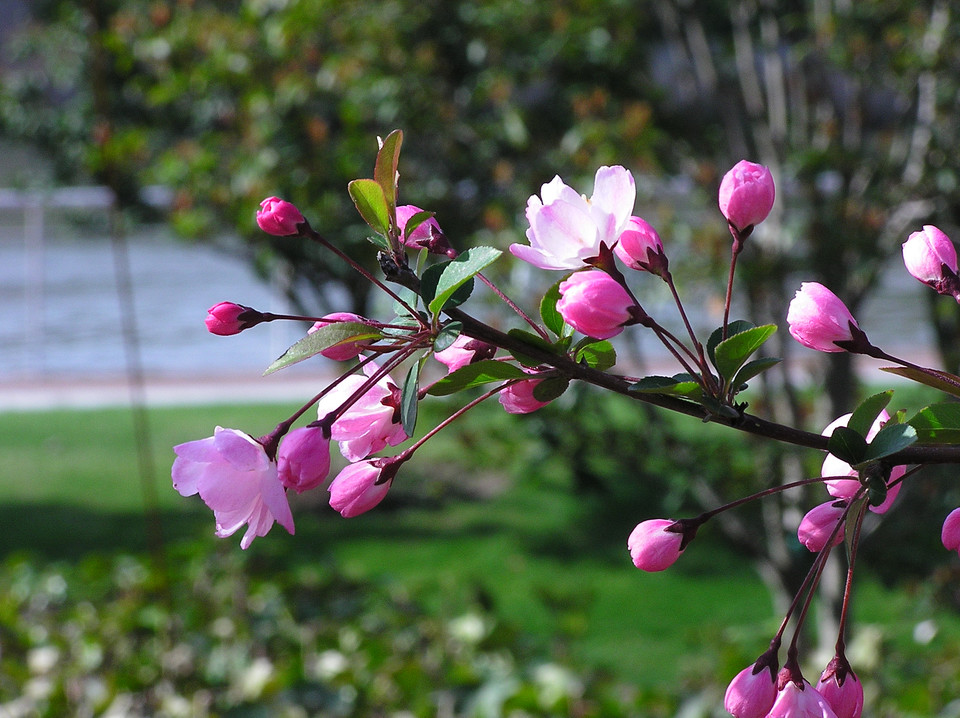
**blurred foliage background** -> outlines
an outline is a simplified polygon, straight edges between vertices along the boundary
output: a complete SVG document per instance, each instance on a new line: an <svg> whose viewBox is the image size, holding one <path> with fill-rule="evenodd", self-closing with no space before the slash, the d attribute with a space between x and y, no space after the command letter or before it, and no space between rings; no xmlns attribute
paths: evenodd
<svg viewBox="0 0 960 718"><path fill-rule="evenodd" d="M960 59L955 10L948 2L859 1L564 0L548 3L512 0L248 1L48 0L31 4L32 18L5 36L0 53L0 133L6 143L28 143L52 162L53 176L41 178L33 165L6 171L24 188L46 181L103 183L113 189L131 218L158 218L142 200L145 186L167 187L171 201L161 217L186 239L219 243L248 256L264 275L284 276L287 294L306 311L369 310L373 299L360 279L310 246L258 233L253 213L262 198L275 194L295 202L323 234L373 264L373 250L345 190L348 180L371 175L376 136L404 129L400 200L433 210L456 247L521 241L526 198L557 173L586 193L597 165L624 164L638 176L638 211L661 231L675 270L705 308L717 302L723 287L713 278L728 259L729 238L713 207L722 172L744 156L771 166L778 184L777 210L755 233L741 261L742 315L782 324L786 304L800 278L825 282L856 312L876 292L882 271L909 232L928 222L960 237L960 159L957 154ZM562 474L591 511L596 531L614 531L611 515L640 517L689 511L773 482L795 480L818 471L815 456L748 443L687 428L640 408L583 391L519 424L531 458L519 475ZM904 490L901 506L864 549L874 571L889 582L936 576L935 536L920 549L911 528L937 524L959 495L934 479ZM802 496L726 520L721 529L731 548L754 560L779 605L790 595L809 560L797 547L792 531L810 498ZM861 390L848 355L832 355L800 385L787 369L761 388L752 408L772 418L814 430L852 407ZM931 296L929 314L944 369L960 368L960 322L956 308ZM497 277L517 297L531 301L536 282L520 268ZM784 331L777 354L794 354Z"/></svg>

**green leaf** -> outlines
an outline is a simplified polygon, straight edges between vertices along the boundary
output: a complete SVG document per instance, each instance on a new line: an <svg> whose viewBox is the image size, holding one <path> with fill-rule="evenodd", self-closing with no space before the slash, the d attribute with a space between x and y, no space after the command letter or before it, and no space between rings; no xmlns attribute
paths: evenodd
<svg viewBox="0 0 960 718"><path fill-rule="evenodd" d="M462 329L462 322L450 322L441 328L434 341L434 350L438 352L449 348L456 340L459 336Z"/></svg>
<svg viewBox="0 0 960 718"><path fill-rule="evenodd" d="M739 392L751 379L779 363L783 360L779 358L771 357L766 357L747 362L737 373L731 384Z"/></svg>
<svg viewBox="0 0 960 718"><path fill-rule="evenodd" d="M960 403L954 402L945 402L931 405L920 410L906 422L917 430L918 440L924 443L960 443Z"/></svg>
<svg viewBox="0 0 960 718"><path fill-rule="evenodd" d="M541 380L533 389L533 397L537 400L543 402L550 402L562 395L566 391L571 381L565 377L556 376Z"/></svg>
<svg viewBox="0 0 960 718"><path fill-rule="evenodd" d="M918 437L916 429L908 424L888 424L881 429L867 447L864 459L869 460L879 459L893 454L907 447L916 442Z"/></svg>
<svg viewBox="0 0 960 718"><path fill-rule="evenodd" d="M884 367L880 370L907 378L911 380L937 389L949 394L960 397L960 377L945 371L919 367Z"/></svg>
<svg viewBox="0 0 960 718"><path fill-rule="evenodd" d="M390 213L394 217L397 197L397 172L403 136L402 130L393 130L384 140L378 152L375 166L374 179L381 188Z"/></svg>
<svg viewBox="0 0 960 718"><path fill-rule="evenodd" d="M508 331L508 335L540 349L554 354L558 354L557 347L536 334L515 328ZM539 365L541 361L523 353L524 352L510 351L516 360L525 366L534 367Z"/></svg>
<svg viewBox="0 0 960 718"><path fill-rule="evenodd" d="M604 340L598 341L590 339L577 348L574 358L577 363L585 363L591 368L601 371L611 368L616 364L617 357L616 352L613 346L609 341Z"/></svg>
<svg viewBox="0 0 960 718"><path fill-rule="evenodd" d="M429 305L435 298L438 284L443 274L450 262L441 262L428 267L422 274L420 291L424 304ZM472 293L474 284L472 278L460 287L443 303L448 309L459 305L466 301Z"/></svg>
<svg viewBox="0 0 960 718"><path fill-rule="evenodd" d="M503 253L495 248L482 246L469 249L447 264L438 281L434 297L429 303L429 309L431 313L436 314L459 287L471 279L479 272L494 262Z"/></svg>
<svg viewBox="0 0 960 718"><path fill-rule="evenodd" d="M563 280L560 280L551 286L545 294L540 303L540 315L545 327L558 337L564 336L565 321L556 309L556 305L560 298L559 285Z"/></svg>
<svg viewBox="0 0 960 718"><path fill-rule="evenodd" d="M845 426L840 426L835 428L828 442L827 448L829 452L846 463L853 465L860 463L865 459L867 445L863 436Z"/></svg>
<svg viewBox="0 0 960 718"><path fill-rule="evenodd" d="M389 234L390 215L386 198L382 188L376 181L369 179L358 179L351 181L348 185L348 191L359 213L366 223L376 232L384 238ZM389 244L375 239L371 238L381 249L389 250Z"/></svg>
<svg viewBox="0 0 960 718"><path fill-rule="evenodd" d="M483 360L463 367L441 379L430 387L428 394L435 396L446 396L467 389L498 381L528 377L528 375L515 365L505 362L493 360Z"/></svg>
<svg viewBox="0 0 960 718"><path fill-rule="evenodd" d="M888 390L869 397L855 409L847 425L851 429L863 436L867 436L877 418L890 402L893 394L893 390Z"/></svg>
<svg viewBox="0 0 960 718"><path fill-rule="evenodd" d="M340 344L357 341L374 340L381 338L382 333L366 324L355 322L336 322L325 326L313 333L307 335L289 348L265 370L264 375L268 375L286 367L314 356L326 349Z"/></svg>
<svg viewBox="0 0 960 718"><path fill-rule="evenodd" d="M744 330L738 333L728 335L727 339L720 342L714 347L714 364L722 377L729 382L752 354L758 350L766 340L776 332L776 325L770 324Z"/></svg>
<svg viewBox="0 0 960 718"><path fill-rule="evenodd" d="M689 375L677 375L676 377L654 376L644 377L629 387L630 391L641 393L656 393L672 395L695 399L699 399L702 395L702 389L697 382L681 378Z"/></svg>
<svg viewBox="0 0 960 718"><path fill-rule="evenodd" d="M722 340L722 326L714 330L708 340L706 348L709 357L712 363L716 366L715 348ZM750 329L754 328L754 324L745 320L736 320L728 324L728 338L734 335Z"/></svg>
<svg viewBox="0 0 960 718"><path fill-rule="evenodd" d="M410 367L403 384L401 395L400 415L403 428L408 437L413 436L416 426L419 401L419 375L422 361L417 361Z"/></svg>
<svg viewBox="0 0 960 718"><path fill-rule="evenodd" d="M409 218L404 227L399 228L403 236L408 236L416 230L423 223L435 216L435 212L429 211L422 211L416 213Z"/></svg>

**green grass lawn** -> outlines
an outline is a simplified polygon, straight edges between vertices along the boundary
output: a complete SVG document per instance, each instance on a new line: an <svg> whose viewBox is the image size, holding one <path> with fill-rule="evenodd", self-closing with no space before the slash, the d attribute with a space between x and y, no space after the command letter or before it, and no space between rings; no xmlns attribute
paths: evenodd
<svg viewBox="0 0 960 718"><path fill-rule="evenodd" d="M687 682L703 686L705 675L722 685L743 663L761 652L777 624L767 593L749 563L722 549L707 527L674 570L652 575L633 569L624 543L638 516L599 527L588 502L557 480L514 481L510 475L513 458L478 446L474 473L457 458L463 444L440 442L405 467L395 490L381 508L347 521L325 506L323 492L295 500L296 537L277 527L266 537L257 539L244 557L250 569L262 574L311 566L337 567L351 577L395 584L441 615L455 616L475 606L491 610L502 623L524 634L532 649L586 665L608 667L620 678L647 690L673 690ZM145 504L129 412L118 409L5 414L0 421L0 556L25 551L42 559L75 561L88 554L141 553L147 551ZM213 516L197 497L181 498L168 480L174 444L209 435L216 424L264 434L296 406L160 407L149 412L155 473L152 482L167 544L197 543L202 551L239 551L239 535L222 541L213 536ZM884 590L867 577L859 591L858 615L884 626L884 639L910 647L913 627L930 614L909 592ZM942 644L960 638L960 625L950 613L936 613Z"/></svg>

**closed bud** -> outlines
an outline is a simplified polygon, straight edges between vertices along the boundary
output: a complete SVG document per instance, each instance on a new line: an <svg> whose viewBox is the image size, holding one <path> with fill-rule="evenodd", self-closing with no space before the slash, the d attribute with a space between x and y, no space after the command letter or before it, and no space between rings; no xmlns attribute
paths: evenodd
<svg viewBox="0 0 960 718"><path fill-rule="evenodd" d="M918 280L932 287L941 293L952 295L957 288L958 261L955 246L946 234L933 225L925 225L922 230L911 234L902 246L904 264L909 273Z"/></svg>
<svg viewBox="0 0 960 718"><path fill-rule="evenodd" d="M836 342L849 342L854 340L851 324L859 330L858 324L843 302L831 291L821 284L814 282L804 282L788 307L787 320L790 334L799 342L809 348L824 352L837 352L846 351Z"/></svg>
<svg viewBox="0 0 960 718"><path fill-rule="evenodd" d="M803 518L798 529L798 539L810 552L819 552L825 547L832 536L831 546L837 545L843 540L844 534L843 525L833 534L846 508L846 501L834 501L821 504L810 510Z"/></svg>
<svg viewBox="0 0 960 718"><path fill-rule="evenodd" d="M349 464L334 478L329 488L330 498L329 505L347 519L366 512L378 505L385 498L392 482L392 477L381 482L381 470L376 459Z"/></svg>
<svg viewBox="0 0 960 718"><path fill-rule="evenodd" d="M300 493L315 488L323 483L327 477L330 467L330 436L320 427L302 427L289 432L284 438L280 445L277 457L279 479L284 486Z"/></svg>
<svg viewBox="0 0 960 718"><path fill-rule="evenodd" d="M960 551L960 508L956 508L950 513L945 520L942 527L941 538L943 544L946 549L953 551Z"/></svg>
<svg viewBox="0 0 960 718"><path fill-rule="evenodd" d="M724 699L724 709L736 718L764 718L774 703L777 693L776 671L774 666L763 665L760 661L742 670L731 682L726 691Z"/></svg>
<svg viewBox="0 0 960 718"><path fill-rule="evenodd" d="M205 325L210 333L223 336L235 335L246 329L258 324L264 320L262 313L249 307L231 302L221 302L208 309L208 314L205 321Z"/></svg>
<svg viewBox="0 0 960 718"><path fill-rule="evenodd" d="M764 166L741 159L722 179L719 190L719 206L724 217L741 233L761 222L769 215L775 200L775 185L769 169Z"/></svg>
<svg viewBox="0 0 960 718"><path fill-rule="evenodd" d="M662 276L667 268L667 259L663 253L661 238L653 227L643 219L633 215L629 220L626 228L620 235L613 252L629 267L636 270L651 272Z"/></svg>
<svg viewBox="0 0 960 718"><path fill-rule="evenodd" d="M347 361L359 356L366 347L365 342L350 342L339 344L326 348L319 353L323 356L338 361ZM324 327L337 322L349 322L368 323L366 319L356 314L347 312L337 312L326 315L308 330L309 335Z"/></svg>
<svg viewBox="0 0 960 718"><path fill-rule="evenodd" d="M665 519L652 519L639 523L631 533L628 539L627 544L633 563L637 568L650 572L656 572L664 570L676 562L683 550L681 546L684 538L684 533L667 529L676 525L676 521Z"/></svg>
<svg viewBox="0 0 960 718"><path fill-rule="evenodd" d="M260 208L257 212L256 217L257 223L261 230L275 236L287 236L296 235L300 232L298 226L306 221L296 206L291 203L276 197L269 197L261 202Z"/></svg>
<svg viewBox="0 0 960 718"><path fill-rule="evenodd" d="M585 335L598 339L606 339L621 333L625 324L632 318L629 310L635 303L626 290L617 281L601 270L588 270L573 274L559 285L560 298L556 306L557 310L566 322Z"/></svg>

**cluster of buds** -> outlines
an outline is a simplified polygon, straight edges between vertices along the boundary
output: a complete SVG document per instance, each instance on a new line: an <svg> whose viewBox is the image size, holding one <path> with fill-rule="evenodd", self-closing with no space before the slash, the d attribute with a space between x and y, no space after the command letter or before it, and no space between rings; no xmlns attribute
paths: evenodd
<svg viewBox="0 0 960 718"><path fill-rule="evenodd" d="M218 427L212 437L178 445L172 473L174 487L183 495L199 494L215 514L217 536L229 536L244 525L243 549L277 523L293 534L294 522L286 495L327 487L330 505L346 518L369 511L385 499L402 466L428 439L478 404L496 396L506 413L534 413L562 395L571 381L578 380L708 421L826 452L820 476L767 489L688 519L649 519L638 523L626 542L634 565L645 571L664 571L676 562L708 519L752 500L822 482L831 499L809 511L798 527L797 540L817 556L767 651L731 681L723 705L734 717L791 716L855 718L862 713L863 690L844 653L844 634L856 553L864 515L889 511L908 475L906 450L917 441L936 441L935 429L960 430L934 408L915 421L885 412L893 392L878 393L816 435L753 418L738 397L748 382L780 361L774 357L754 356L778 327L729 320L736 263L748 237L773 209L776 193L770 169L744 159L721 179L718 204L733 239L722 325L703 343L688 319L659 234L647 220L633 214L636 197L634 177L622 166L600 167L589 199L556 176L526 203L527 242L510 245L512 255L542 270L564 272L540 303L540 321L535 321L481 272L503 253L491 247L475 247L458 254L432 214L412 205L397 205L397 165L402 134L394 132L380 143L374 179L354 180L348 190L361 216L373 231L386 284L317 233L296 206L274 197L263 200L256 223L268 234L315 242L337 255L392 299L397 315L383 322L341 311L317 317L268 314L227 301L210 308L206 325L213 334L228 335L277 319L309 322L306 335L268 368L268 373L317 355L348 364L344 373L264 437ZM790 334L804 346L823 352L853 352L891 361L893 373L960 394L960 377L899 360L871 344L844 303L825 286L806 281L785 313ZM848 574L836 652L814 687L799 672L797 639L828 556L843 541L848 547ZM956 252L947 236L928 225L905 241L902 254L909 273L937 291L960 299ZM633 377L611 373L617 354L609 340L635 325L653 334L675 358L680 372L674 376ZM643 309L633 285L647 274L667 284L687 336L677 337ZM488 286L527 326L504 333L463 311L476 279ZM479 390L480 394L414 441L418 403L427 397ZM941 537L946 548L960 551L960 512L957 508L945 521ZM347 465L331 480L331 442L336 443ZM446 370L430 383L422 371L431 355ZM779 661L782 638L792 620L794 633L781 669ZM410 267L409 252L420 252L420 274ZM312 408L317 419L292 428ZM410 441L410 445L391 456L381 453ZM392 378L402 365L407 368L403 381Z"/></svg>

